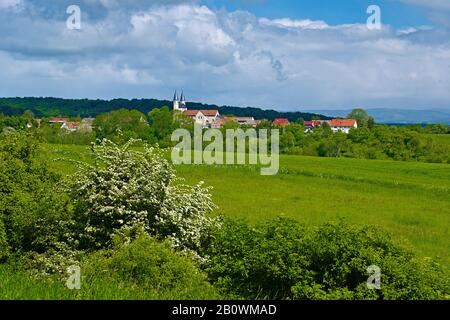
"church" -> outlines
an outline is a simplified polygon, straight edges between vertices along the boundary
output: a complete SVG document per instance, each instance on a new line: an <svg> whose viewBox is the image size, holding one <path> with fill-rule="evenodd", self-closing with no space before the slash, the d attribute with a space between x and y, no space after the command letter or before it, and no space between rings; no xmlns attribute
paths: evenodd
<svg viewBox="0 0 450 320"><path fill-rule="evenodd" d="M203 128L211 128L216 122L219 118L220 114L218 110L188 110L186 103L186 99L183 90L179 99L176 91L173 100L173 110L178 111L182 113L186 116L193 119L196 123L202 125Z"/></svg>

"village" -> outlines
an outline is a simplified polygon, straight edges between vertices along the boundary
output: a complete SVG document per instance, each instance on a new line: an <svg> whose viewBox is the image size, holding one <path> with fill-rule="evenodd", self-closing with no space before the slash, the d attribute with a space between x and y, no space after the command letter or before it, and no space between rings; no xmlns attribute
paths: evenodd
<svg viewBox="0 0 450 320"><path fill-rule="evenodd" d="M204 128L219 129L228 123L235 123L240 126L247 127L256 127L262 123L265 119L256 119L250 116L222 116L218 110L209 109L203 110L188 109L185 95L182 92L179 98L176 91L173 98L173 109L175 114L180 114L193 120L197 124ZM358 126L356 119L333 119L329 120L312 120L303 122L305 132L310 132L315 128L320 127L326 124L330 127L333 132L340 132L348 134L352 128L357 128ZM60 125L60 128L72 132L80 131L81 132L90 132L93 128L94 118L84 118L79 121L74 121L65 117L54 117L49 119L49 123ZM286 127L292 123L286 118L277 118L272 121L273 127Z"/></svg>

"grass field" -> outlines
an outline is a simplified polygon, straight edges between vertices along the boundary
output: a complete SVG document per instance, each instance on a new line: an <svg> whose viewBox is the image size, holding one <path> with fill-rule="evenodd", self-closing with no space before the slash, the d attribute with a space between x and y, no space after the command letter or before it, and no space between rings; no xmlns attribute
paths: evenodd
<svg viewBox="0 0 450 320"><path fill-rule="evenodd" d="M305 157L301 156L280 156L280 173L275 176L261 176L258 168L247 166L205 166L183 165L175 167L178 173L190 183L205 181L206 185L213 186L212 192L215 203L219 206L218 213L235 218L245 218L252 222L282 216L293 218L311 226L327 221L335 221L342 217L352 223L377 225L389 232L399 241L410 247L420 255L435 258L447 265L450 261L449 253L450 233L450 165L407 162L361 160L357 159ZM45 145L41 156L51 161L53 169L64 174L69 174L75 170L75 165L66 159L89 161L89 149L83 146L65 145Z"/></svg>
<svg viewBox="0 0 450 320"><path fill-rule="evenodd" d="M430 138L437 142L444 144L450 145L450 135L448 134L426 134L426 137Z"/></svg>

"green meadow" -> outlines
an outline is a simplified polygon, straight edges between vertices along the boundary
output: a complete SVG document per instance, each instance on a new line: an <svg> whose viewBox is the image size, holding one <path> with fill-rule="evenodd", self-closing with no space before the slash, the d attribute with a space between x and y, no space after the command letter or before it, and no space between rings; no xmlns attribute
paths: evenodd
<svg viewBox="0 0 450 320"><path fill-rule="evenodd" d="M305 224L314 225L328 221L336 221L342 218L354 224L369 224L378 226L389 232L397 241L409 247L421 256L437 258L445 265L450 262L449 252L450 234L450 165L391 161L349 159L345 158L327 158L281 155L280 160L280 172L274 176L262 176L257 166L234 166L182 165L176 166L177 173L189 183L204 181L207 186L212 186L213 201L219 206L217 213L234 218L244 218L251 222L282 216L293 218ZM74 161L90 161L89 147L70 145L52 145L48 144L43 146L42 157L49 160L53 169L63 174L70 174L76 169Z"/></svg>

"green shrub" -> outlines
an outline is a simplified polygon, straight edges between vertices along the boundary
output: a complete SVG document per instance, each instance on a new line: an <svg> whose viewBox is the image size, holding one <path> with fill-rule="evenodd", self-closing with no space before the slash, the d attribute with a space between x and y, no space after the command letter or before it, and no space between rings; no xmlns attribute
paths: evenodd
<svg viewBox="0 0 450 320"><path fill-rule="evenodd" d="M0 221L7 240L7 245L13 253L31 251L44 252L58 241L64 232L63 223L68 220L69 214L66 206L67 198L64 194L60 194L57 187L60 177L50 172L45 164L36 160L37 141L31 135L18 132L2 136L0 140Z"/></svg>
<svg viewBox="0 0 450 320"><path fill-rule="evenodd" d="M181 256L171 248L170 243L166 242L162 243L146 235L142 235L129 244L121 244L114 250L104 250L93 253L84 261L81 268L84 278L90 281L110 282L119 284L123 287L138 288L146 293L148 297L160 299L213 299L219 297L215 290L209 283L206 277L189 257Z"/></svg>
<svg viewBox="0 0 450 320"><path fill-rule="evenodd" d="M373 228L367 227L352 227L342 222L335 224L326 224L316 229L306 229L294 221L283 219L279 219L252 227L242 222L227 222L214 238L214 242L206 249L209 260L204 267L210 278L223 292L241 298L258 299L442 299L449 290L449 284L438 265L417 260L413 254L393 243L389 237ZM366 269L372 265L377 265L381 270L381 290L368 289L366 283L369 276Z"/></svg>
<svg viewBox="0 0 450 320"><path fill-rule="evenodd" d="M8 257L9 253L9 247L7 239L5 227L3 222L0 218L0 263L1 263Z"/></svg>

